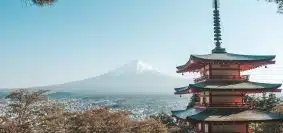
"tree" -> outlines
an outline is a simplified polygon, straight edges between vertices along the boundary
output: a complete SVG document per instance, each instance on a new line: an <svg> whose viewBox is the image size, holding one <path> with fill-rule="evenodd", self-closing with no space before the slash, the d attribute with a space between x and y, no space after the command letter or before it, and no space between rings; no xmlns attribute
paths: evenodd
<svg viewBox="0 0 283 133"><path fill-rule="evenodd" d="M276 97L276 95L272 93L269 94L267 98L266 93L263 93L262 96L262 98L257 98L256 101L256 108L257 110L271 112L278 104L279 106L280 100L280 99Z"/></svg>
<svg viewBox="0 0 283 133"><path fill-rule="evenodd" d="M196 103L198 100L198 96L196 94L192 94L191 99L190 97L190 101L187 107L187 109L194 107Z"/></svg>
<svg viewBox="0 0 283 133"><path fill-rule="evenodd" d="M283 0L266 0L264 1L275 3L278 5L278 13L279 13L283 14Z"/></svg>
<svg viewBox="0 0 283 133"><path fill-rule="evenodd" d="M48 91L42 90L32 91L24 89L20 89L12 92L5 98L9 99L9 104L5 110L7 110L4 116L0 116L0 133L94 133L92 132L101 133L166 133L167 131L166 125L162 123L162 120L158 119L149 118L149 119L139 121L131 119L129 112L125 112L121 111L114 112L106 108L97 109L93 109L75 112L70 112L64 111L62 107L48 99L43 94Z"/></svg>
<svg viewBox="0 0 283 133"><path fill-rule="evenodd" d="M252 101L255 105L254 106L256 110L269 112L274 111L272 110L280 104L280 98L277 98L275 94L271 93L267 96L267 94L268 93L264 92L261 97L255 97L254 95L250 96L248 95L244 97L245 101L249 102L247 103L252 103Z"/></svg>
<svg viewBox="0 0 283 133"><path fill-rule="evenodd" d="M41 6L45 6L54 4L57 0L21 0L27 3L36 4L34 5Z"/></svg>
<svg viewBox="0 0 283 133"><path fill-rule="evenodd" d="M30 91L29 91L25 89L21 89L13 91L6 97L6 98L10 100L9 104L7 106L5 113L5 117L2 117L4 122L2 122L0 126L1 126L0 129L5 130L9 130L4 132L11 132L30 133L34 130L36 130L36 125L40 123L40 117L43 116L52 114L57 111L58 108L55 105L48 102L45 96L41 95L49 91L44 90Z"/></svg>
<svg viewBox="0 0 283 133"><path fill-rule="evenodd" d="M47 116L42 119L43 121L40 127L40 133L55 133L59 132L74 133L166 133L167 129L160 119L155 119L151 118L146 120L140 121L132 120L129 113L121 111L115 112L110 111L108 108L103 108L99 109L93 109L85 111L69 113L70 112L64 112L60 114Z"/></svg>
<svg viewBox="0 0 283 133"><path fill-rule="evenodd" d="M272 93L269 93L268 97L266 92L264 93L263 93L261 97L250 96L246 96L245 99L246 100L249 102L255 102L255 109L260 111L267 112L279 112L278 110L282 111L282 108L279 108L278 105L280 105L280 99L276 97L276 95ZM259 133L265 133L269 132L276 133L281 133L283 132L282 127L282 123L267 122L265 123L252 123L250 126L250 128L256 129L256 132ZM256 127L258 128L255 128Z"/></svg>

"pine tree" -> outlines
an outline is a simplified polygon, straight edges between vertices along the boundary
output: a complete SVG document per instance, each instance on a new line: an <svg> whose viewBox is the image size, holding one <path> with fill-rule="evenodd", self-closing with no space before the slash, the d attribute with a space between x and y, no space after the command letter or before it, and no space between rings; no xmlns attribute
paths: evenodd
<svg viewBox="0 0 283 133"><path fill-rule="evenodd" d="M278 13L279 13L283 14L283 0L266 0L264 1L276 3L278 6Z"/></svg>
<svg viewBox="0 0 283 133"><path fill-rule="evenodd" d="M270 93L267 97L267 92L263 93L261 97L249 96L247 96L244 98L250 102L253 101L255 101L256 104L255 105L256 110L267 112L273 112L280 103L280 99L276 97L276 95L272 93ZM258 129L262 129L258 131L256 132L258 133L282 133L282 125L281 123L267 122L266 123L258 124ZM253 125L252 125L250 126L255 126Z"/></svg>
<svg viewBox="0 0 283 133"><path fill-rule="evenodd" d="M269 112L273 110L280 102L280 98L277 98L275 94L270 93L266 102L266 111L270 111Z"/></svg>
<svg viewBox="0 0 283 133"><path fill-rule="evenodd" d="M38 6L45 6L54 4L57 0L21 0L27 4L34 4Z"/></svg>
<svg viewBox="0 0 283 133"><path fill-rule="evenodd" d="M190 101L187 107L187 109L194 107L196 103L198 100L198 96L195 94L194 94L190 97Z"/></svg>
<svg viewBox="0 0 283 133"><path fill-rule="evenodd" d="M269 112L273 110L280 102L280 99L276 97L276 95L272 93L271 92L268 96L266 95L268 94L264 93L263 92L262 97L256 97L250 98L248 99L253 99L256 103L256 109L260 111L265 111Z"/></svg>

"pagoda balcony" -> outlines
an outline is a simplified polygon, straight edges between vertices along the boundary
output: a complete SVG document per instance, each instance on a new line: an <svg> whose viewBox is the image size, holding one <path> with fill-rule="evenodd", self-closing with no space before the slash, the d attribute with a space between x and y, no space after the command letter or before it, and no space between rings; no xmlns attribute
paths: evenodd
<svg viewBox="0 0 283 133"><path fill-rule="evenodd" d="M205 75L198 78L196 78L195 77L194 82L198 82L212 80L231 80L244 81L248 81L249 79L249 75Z"/></svg>
<svg viewBox="0 0 283 133"><path fill-rule="evenodd" d="M253 104L249 103L235 103L237 102L231 103L227 102L225 103L211 104L203 103L201 104L198 102L197 101L195 105L200 107L215 108L251 108L251 105Z"/></svg>

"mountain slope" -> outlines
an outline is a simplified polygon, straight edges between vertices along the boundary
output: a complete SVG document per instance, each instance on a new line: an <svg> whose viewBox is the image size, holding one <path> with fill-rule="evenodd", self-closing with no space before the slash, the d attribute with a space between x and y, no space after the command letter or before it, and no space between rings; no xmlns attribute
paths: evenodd
<svg viewBox="0 0 283 133"><path fill-rule="evenodd" d="M104 93L111 94L115 93L115 94L119 93L123 94L130 93L165 93L169 94L169 93L173 94L173 88L182 86L187 85L190 81L183 79L169 76L161 73L155 68L141 61L132 61L119 68L99 76L78 81L71 82L63 84L44 87L46 89L52 89L70 91L92 92L93 91L96 93Z"/></svg>

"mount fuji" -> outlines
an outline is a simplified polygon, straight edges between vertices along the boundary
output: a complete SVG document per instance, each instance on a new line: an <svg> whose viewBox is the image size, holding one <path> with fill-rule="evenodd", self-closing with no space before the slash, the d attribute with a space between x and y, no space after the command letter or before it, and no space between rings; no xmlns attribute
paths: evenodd
<svg viewBox="0 0 283 133"><path fill-rule="evenodd" d="M99 76L77 81L70 82L62 84L43 87L39 88L45 89L49 89L55 91L62 91L87 93L104 94L142 94L140 93L147 94L149 93L154 94L173 94L173 88L182 86L187 85L191 80L171 76L164 74L160 72L155 68L148 64L144 62L139 60L135 60L128 63L114 70L108 72Z"/></svg>

